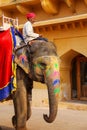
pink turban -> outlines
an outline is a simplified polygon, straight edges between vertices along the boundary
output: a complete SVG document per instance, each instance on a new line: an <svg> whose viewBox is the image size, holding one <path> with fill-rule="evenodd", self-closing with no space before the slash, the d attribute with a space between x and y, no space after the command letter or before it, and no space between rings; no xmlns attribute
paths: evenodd
<svg viewBox="0 0 87 130"><path fill-rule="evenodd" d="M26 18L28 19L29 18L35 18L36 17L35 13L31 12L33 13L30 13L26 14Z"/></svg>

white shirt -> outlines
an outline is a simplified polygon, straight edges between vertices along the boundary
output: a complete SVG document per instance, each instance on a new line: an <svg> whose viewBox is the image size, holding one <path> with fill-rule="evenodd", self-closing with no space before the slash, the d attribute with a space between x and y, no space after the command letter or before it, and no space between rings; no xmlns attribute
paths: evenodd
<svg viewBox="0 0 87 130"><path fill-rule="evenodd" d="M25 42L26 43L40 36L38 35L40 34L34 33L34 31L32 25L33 24L29 21L25 23L23 29L23 35Z"/></svg>

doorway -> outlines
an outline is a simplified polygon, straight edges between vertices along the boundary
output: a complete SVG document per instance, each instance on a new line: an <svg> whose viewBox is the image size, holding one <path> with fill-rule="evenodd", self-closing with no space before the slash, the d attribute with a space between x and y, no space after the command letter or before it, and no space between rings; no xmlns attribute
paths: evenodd
<svg viewBox="0 0 87 130"><path fill-rule="evenodd" d="M77 57L73 59L72 64L71 80L72 82L72 90L71 92L72 96L71 94L72 99L83 100L87 100L87 58L83 56L77 56Z"/></svg>

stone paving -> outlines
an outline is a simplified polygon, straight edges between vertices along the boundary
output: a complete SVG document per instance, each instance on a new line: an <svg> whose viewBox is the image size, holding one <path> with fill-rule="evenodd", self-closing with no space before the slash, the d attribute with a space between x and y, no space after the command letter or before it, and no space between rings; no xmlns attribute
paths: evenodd
<svg viewBox="0 0 87 130"><path fill-rule="evenodd" d="M67 102L68 101L60 102L59 100L58 111L58 115L55 121L51 124L45 122L43 118L43 114L45 114L49 115L48 102L48 94L46 89L33 89L32 107L32 115L30 119L30 120L27 121L27 126L28 130L45 130L43 129L50 130L48 129L53 130L87 130L87 105L85 101L85 103L81 102L76 102L71 101ZM8 102L0 103L0 126L2 129L3 130L14 130L13 125L12 127L11 119L14 112L12 101L6 101Z"/></svg>
<svg viewBox="0 0 87 130"><path fill-rule="evenodd" d="M58 114L54 122L53 123L49 123L45 122L43 118L43 114L45 114L49 115L49 111L47 107L43 108L45 107L33 107L32 110L32 114L31 118L27 121L27 126L28 130L87 130L87 111L82 111L67 109L63 108L59 108L58 110ZM13 105L5 104L1 105L0 103L0 126L2 129L3 130L15 130L12 125L11 120L12 116L14 112L13 109Z"/></svg>

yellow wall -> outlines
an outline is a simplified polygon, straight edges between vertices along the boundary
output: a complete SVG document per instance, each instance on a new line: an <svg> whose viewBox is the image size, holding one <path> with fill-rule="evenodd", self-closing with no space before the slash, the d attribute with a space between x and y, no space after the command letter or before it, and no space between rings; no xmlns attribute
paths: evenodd
<svg viewBox="0 0 87 130"><path fill-rule="evenodd" d="M13 1L14 0L0 0L0 4L6 4Z"/></svg>
<svg viewBox="0 0 87 130"><path fill-rule="evenodd" d="M66 94L67 93L66 99L71 99L71 74L70 76L71 72L71 62L75 56L78 56L76 55L81 54L87 57L87 28L82 28L84 29L79 28L78 29L64 30L59 32L59 34L57 38L54 38L54 42L57 47L57 50L60 57L60 68L61 82L61 86L63 91L62 92Z"/></svg>

